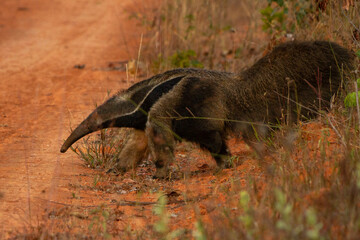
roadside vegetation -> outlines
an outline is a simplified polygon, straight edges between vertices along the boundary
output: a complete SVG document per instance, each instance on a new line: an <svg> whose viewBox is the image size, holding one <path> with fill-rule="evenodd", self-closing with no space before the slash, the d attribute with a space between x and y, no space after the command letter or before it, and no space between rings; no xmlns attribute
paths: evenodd
<svg viewBox="0 0 360 240"><path fill-rule="evenodd" d="M345 81L344 87L330 114L319 111L319 118L310 122L303 122L293 129L283 124L269 143L271 150L263 160L250 153L245 157L235 151L234 168L214 177L214 183L209 186L210 203L200 204L201 198L195 198L187 187L191 172L176 180L184 185L184 192L172 192L172 184L153 181L144 185L148 178L131 173L125 176L117 176L121 180L130 178L137 182L124 191L130 192L135 187L134 194L154 194L157 200L151 203L137 202L138 206L148 206L151 210L148 225L145 229L118 231L117 223L120 213L119 207L130 203L119 202L90 210L66 209L69 216L88 222L88 229L81 229L87 234L76 237L85 238L89 232L96 238L161 239L323 239L356 239L360 237L360 112L359 101L360 73L355 71ZM250 65L279 43L294 40L325 40L334 41L354 51L358 58L357 65L360 71L360 1L306 0L274 0L260 1L212 0L182 1L164 0L155 2L158 7L151 12L140 9L128 11L129 17L146 29L140 54L134 58L139 66L151 75L173 68L184 67L203 68L230 71L238 71ZM110 169L117 157L128 131L105 130L86 138L74 150L90 168ZM191 218L187 215L188 227L177 225L176 203L181 204L183 211L192 212ZM190 144L180 145L178 152L192 153L195 146ZM256 159L252 165L257 171L239 167L252 159ZM98 177L94 179L93 190L104 191L97 182L102 180ZM185 171L183 166L187 164L179 163L177 171ZM173 201L174 195L179 194L181 200ZM114 185L109 191L120 192ZM148 168L150 164L146 162L142 165ZM196 161L191 158L185 161Z"/></svg>

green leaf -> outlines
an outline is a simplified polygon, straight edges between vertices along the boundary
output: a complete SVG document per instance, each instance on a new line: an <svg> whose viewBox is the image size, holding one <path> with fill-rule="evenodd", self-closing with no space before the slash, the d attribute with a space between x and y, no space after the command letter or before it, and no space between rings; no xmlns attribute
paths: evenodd
<svg viewBox="0 0 360 240"><path fill-rule="evenodd" d="M194 20L195 18L193 14L189 14L184 17L190 22Z"/></svg>
<svg viewBox="0 0 360 240"><path fill-rule="evenodd" d="M284 207L283 212L283 214L287 216L292 212L292 206L289 204L288 204Z"/></svg>
<svg viewBox="0 0 360 240"><path fill-rule="evenodd" d="M269 17L271 16L273 12L273 8L270 6L269 6L265 8L260 10L260 13L264 16Z"/></svg>
<svg viewBox="0 0 360 240"><path fill-rule="evenodd" d="M175 67L186 68L188 67L203 68L203 64L197 59L197 55L195 51L191 49L187 50L181 51L178 51L171 56L170 58L171 64Z"/></svg>
<svg viewBox="0 0 360 240"><path fill-rule="evenodd" d="M224 31L231 31L229 30L233 29L231 25L228 25L224 27L221 29Z"/></svg>
<svg viewBox="0 0 360 240"><path fill-rule="evenodd" d="M241 191L240 194L240 203L241 207L245 209L245 211L248 207L249 201L250 201L250 197L247 191Z"/></svg>
<svg viewBox="0 0 360 240"><path fill-rule="evenodd" d="M357 163L356 166L356 176L357 178L356 181L357 179L356 184L358 188L359 190L360 188L360 163Z"/></svg>
<svg viewBox="0 0 360 240"><path fill-rule="evenodd" d="M192 234L195 239L198 240L205 240L207 239L205 229L202 222L200 221L202 220L197 220L199 221L195 222L195 229L194 229Z"/></svg>
<svg viewBox="0 0 360 240"><path fill-rule="evenodd" d="M289 226L286 222L282 220L278 220L276 223L276 227L281 230L287 230Z"/></svg>
<svg viewBox="0 0 360 240"><path fill-rule="evenodd" d="M310 229L312 230L308 230L306 234L309 239L319 239L320 235L319 236L319 231L316 229Z"/></svg>
<svg viewBox="0 0 360 240"><path fill-rule="evenodd" d="M279 207L281 207L285 206L286 202L287 202L285 194L279 189L277 189L279 188L275 189L275 195L277 202L276 202Z"/></svg>
<svg viewBox="0 0 360 240"><path fill-rule="evenodd" d="M108 211L104 210L102 213L103 217L106 219L108 219L110 215Z"/></svg>
<svg viewBox="0 0 360 240"><path fill-rule="evenodd" d="M277 0L275 1L280 7L284 6L284 0Z"/></svg>
<svg viewBox="0 0 360 240"><path fill-rule="evenodd" d="M360 49L358 50L357 50L355 54L356 54L359 59L360 57Z"/></svg>
<svg viewBox="0 0 360 240"><path fill-rule="evenodd" d="M309 224L311 226L315 226L317 223L317 218L315 210L312 208L308 208L310 209L307 209L305 213L306 215L306 220L307 224Z"/></svg>
<svg viewBox="0 0 360 240"><path fill-rule="evenodd" d="M344 101L345 107L353 107L357 106L356 99L356 92L351 92L353 93L349 93L345 98ZM360 91L358 91L358 95L360 96Z"/></svg>
<svg viewBox="0 0 360 240"><path fill-rule="evenodd" d="M247 215L243 215L239 217L240 221L246 226L244 227L248 227L246 228L250 227L253 222L253 220L251 216Z"/></svg>

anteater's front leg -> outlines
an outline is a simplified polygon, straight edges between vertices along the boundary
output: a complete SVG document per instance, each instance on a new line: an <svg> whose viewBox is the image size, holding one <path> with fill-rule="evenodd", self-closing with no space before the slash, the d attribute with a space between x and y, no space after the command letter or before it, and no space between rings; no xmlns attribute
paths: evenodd
<svg viewBox="0 0 360 240"><path fill-rule="evenodd" d="M146 129L146 133L148 137L149 148L156 168L156 172L153 178L167 178L168 176L170 163L174 161L174 148L175 142L173 133L171 129L171 121L167 121L164 119L151 117L148 121Z"/></svg>
<svg viewBox="0 0 360 240"><path fill-rule="evenodd" d="M128 138L120 154L118 161L114 167L114 171L123 173L131 169L135 169L141 161L142 160L147 156L148 150L148 139L143 130L139 130L135 129L130 131L130 133Z"/></svg>
<svg viewBox="0 0 360 240"><path fill-rule="evenodd" d="M146 126L145 132L148 138L148 144L151 156L156 167L156 172L153 178L167 178L168 176L170 163L172 163L174 159L174 154L175 138L176 134L174 133L172 124L173 120L172 116L173 116L175 111L175 107L178 101L178 95L173 93L168 93L160 99L157 103L153 105L148 115L148 120Z"/></svg>

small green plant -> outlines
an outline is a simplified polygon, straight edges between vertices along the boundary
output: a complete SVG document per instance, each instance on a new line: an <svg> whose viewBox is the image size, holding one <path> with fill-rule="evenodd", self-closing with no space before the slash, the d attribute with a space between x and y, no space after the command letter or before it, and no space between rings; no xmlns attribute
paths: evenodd
<svg viewBox="0 0 360 240"><path fill-rule="evenodd" d="M276 222L276 227L280 232L280 236L286 236L287 239L292 239L301 238L314 240L318 240L323 239L320 232L322 228L322 223L319 223L317 217L315 209L311 207L307 208L303 214L296 213L294 206L287 198L287 194L278 188L276 188L274 192L275 202L275 214L279 216Z"/></svg>
<svg viewBox="0 0 360 240"><path fill-rule="evenodd" d="M243 209L243 214L239 216L239 219L243 225L246 231L246 234L248 239L252 239L253 237L254 231L254 227L255 221L251 212L250 205L250 196L248 192L246 191L241 191L240 194L239 202L239 206Z"/></svg>
<svg viewBox="0 0 360 240"><path fill-rule="evenodd" d="M156 232L160 233L161 235L165 235L169 230L168 225L169 221L169 217L167 212L166 209L167 199L166 195L162 194L161 194L158 199L157 204L154 206L153 211L155 215L159 217L159 220L154 224L154 228Z"/></svg>
<svg viewBox="0 0 360 240"><path fill-rule="evenodd" d="M102 205L90 211L90 215L92 216L91 222L89 226L89 231L92 231L100 235L102 238L106 239L110 239L112 235L108 232L108 228L107 221L109 220L110 214L109 212L104 205Z"/></svg>
<svg viewBox="0 0 360 240"><path fill-rule="evenodd" d="M165 194L161 193L160 194L156 204L153 209L153 213L159 218L157 222L155 222L153 226L155 231L160 237L160 239L169 240L174 239L178 237L183 234L183 230L179 229L173 230L175 231L170 231L169 224L170 218L168 213L166 207L168 200Z"/></svg>
<svg viewBox="0 0 360 240"><path fill-rule="evenodd" d="M207 238L205 228L203 222L202 223L201 219L199 219L195 222L194 227L194 229L192 234L194 238L194 239L199 240L206 240Z"/></svg>
<svg viewBox="0 0 360 240"><path fill-rule="evenodd" d="M281 190L277 188L274 192L275 194L275 209L279 214L279 218L276 222L276 228L277 228L286 232L296 231L297 234L298 230L299 229L293 229L293 226L291 225L293 210L292 204L288 203L286 196L286 194L281 191Z"/></svg>
<svg viewBox="0 0 360 240"><path fill-rule="evenodd" d="M249 1L239 4L238 0L233 0L221 1L223 0L179 1L165 0L159 2L155 12L130 13L138 22L146 27L146 31L150 31L149 36L154 36L145 41L143 58L150 63L150 70L155 73L162 72L171 68L178 67L191 67L224 70L228 68L237 69L244 67L244 62L238 61L234 61L235 57L239 57L239 48L244 54L248 51L254 51L253 47L249 45L247 41L239 40L245 37L243 33L250 36L260 30L253 28L247 32L243 31L251 20L255 21L256 16L250 11L257 11L258 8L264 6L264 1ZM238 29L242 32L239 34L235 33ZM242 66L234 66L239 63ZM242 15L238 13L242 10ZM256 22L261 21L256 18Z"/></svg>
<svg viewBox="0 0 360 240"><path fill-rule="evenodd" d="M348 93L344 100L344 103L346 107L356 107L358 103L357 104L356 98L356 94L358 94L359 97L360 95L360 91L358 91L358 93L355 92L357 91ZM360 78L358 79L357 80L357 88L360 89Z"/></svg>
<svg viewBox="0 0 360 240"><path fill-rule="evenodd" d="M360 164L358 161L356 164L356 185L359 190L360 188Z"/></svg>
<svg viewBox="0 0 360 240"><path fill-rule="evenodd" d="M197 55L195 51L190 49L188 50L182 51L178 51L171 56L170 59L172 67L181 68L187 68L191 67L198 68L202 68L205 66L197 59Z"/></svg>
<svg viewBox="0 0 360 240"><path fill-rule="evenodd" d="M93 168L112 168L115 163L117 162L126 138L128 134L128 129L105 129L101 130L99 134L93 134L89 136L82 139L82 143L75 147L71 147L71 150L77 154L85 163L88 167Z"/></svg>
<svg viewBox="0 0 360 240"><path fill-rule="evenodd" d="M75 199L80 199L80 198L74 191L72 194L72 198Z"/></svg>
<svg viewBox="0 0 360 240"><path fill-rule="evenodd" d="M271 35L279 36L283 36L285 32L288 33L294 33L297 27L300 28L304 28L308 27L308 22L307 20L312 18L314 11L312 2L309 0L302 0L298 1L290 0L267 0L268 4L266 8L260 9L261 17L263 23L262 30Z"/></svg>
<svg viewBox="0 0 360 240"><path fill-rule="evenodd" d="M93 185L95 188L98 183L102 178L100 175L95 175L97 176L94 176L93 183Z"/></svg>
<svg viewBox="0 0 360 240"><path fill-rule="evenodd" d="M321 224L323 223L319 223L318 220L316 212L314 208L310 208L305 211L306 220L306 228L307 226L306 234L307 239L316 240L325 239L321 236L320 232L323 225Z"/></svg>
<svg viewBox="0 0 360 240"><path fill-rule="evenodd" d="M275 31L280 32L284 31L286 29L286 25L285 22L288 11L288 9L285 5L284 0L268 0L268 6L265 8L260 10L262 17L263 24L262 29L266 32L270 33L271 34L275 32Z"/></svg>
<svg viewBox="0 0 360 240"><path fill-rule="evenodd" d="M355 52L357 53L355 53L358 58L360 58L360 49Z"/></svg>
<svg viewBox="0 0 360 240"><path fill-rule="evenodd" d="M226 166L229 166L234 167L239 161L240 163L240 157L235 155L232 155L234 156L229 157L226 164L228 165Z"/></svg>

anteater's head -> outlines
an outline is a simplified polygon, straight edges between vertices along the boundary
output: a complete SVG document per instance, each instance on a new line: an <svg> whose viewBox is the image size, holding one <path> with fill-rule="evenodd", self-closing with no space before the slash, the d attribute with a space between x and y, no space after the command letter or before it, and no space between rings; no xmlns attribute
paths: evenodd
<svg viewBox="0 0 360 240"><path fill-rule="evenodd" d="M169 92L185 75L178 76L177 71L172 77L171 75L167 78L163 78L162 74L156 76L152 78L154 82L149 82L149 79L138 83L129 88L129 89L114 96L98 107L76 128L66 140L62 146L60 152L65 153L69 147L79 139L88 134L104 128L117 127L126 127L144 130L147 119L147 113L155 102L165 94ZM158 82L159 78L163 81Z"/></svg>
<svg viewBox="0 0 360 240"><path fill-rule="evenodd" d="M67 151L70 146L78 140L86 135L101 129L115 127L127 127L127 125L131 125L132 128L133 123L129 123L129 117L133 112L136 108L136 104L131 101L131 99L127 99L123 96L119 96L115 95L104 103L98 107L74 130L66 140L62 146L60 151L63 153Z"/></svg>

